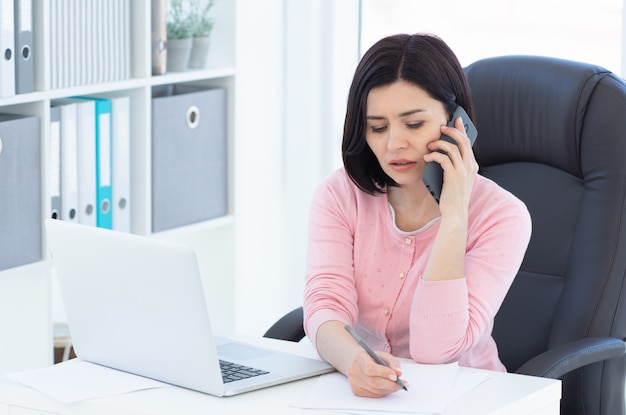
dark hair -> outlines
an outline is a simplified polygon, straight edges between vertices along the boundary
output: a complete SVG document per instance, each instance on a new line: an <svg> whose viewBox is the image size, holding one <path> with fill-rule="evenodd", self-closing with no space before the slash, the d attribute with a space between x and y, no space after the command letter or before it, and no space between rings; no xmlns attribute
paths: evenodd
<svg viewBox="0 0 626 415"><path fill-rule="evenodd" d="M452 114L458 104L464 108L472 119L473 111L468 84L463 69L455 55L445 42L436 36L428 34L398 34L381 39L366 52L356 69L349 93L344 128L342 147L342 155L344 166L351 180L361 189L370 194L385 193L385 186L397 186L394 180L384 173L378 161L366 142L365 136L366 122L366 105L369 92L374 88L391 84L398 80L403 80L411 83L426 91L432 98L442 102L448 113Z"/></svg>

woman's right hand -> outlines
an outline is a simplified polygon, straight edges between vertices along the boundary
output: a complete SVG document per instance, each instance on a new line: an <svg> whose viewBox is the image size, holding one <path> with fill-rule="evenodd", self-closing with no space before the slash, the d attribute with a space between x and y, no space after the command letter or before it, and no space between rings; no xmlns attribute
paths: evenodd
<svg viewBox="0 0 626 415"><path fill-rule="evenodd" d="M353 362L348 368L346 374L353 393L358 396L374 398L384 397L403 388L395 382L402 373L400 367L399 361L389 353L381 352L376 353L386 362L389 368L376 363L364 350L355 355ZM404 381L405 386L408 388L408 383Z"/></svg>
<svg viewBox="0 0 626 415"><path fill-rule="evenodd" d="M321 357L346 376L355 395L365 397L383 397L400 390L401 386L396 383L397 378L402 374L399 360L389 353L383 352L377 353L389 367L378 364L368 354L350 335L344 328L345 323L335 320L330 320L321 325L317 333L317 351ZM404 382L407 389L408 384Z"/></svg>

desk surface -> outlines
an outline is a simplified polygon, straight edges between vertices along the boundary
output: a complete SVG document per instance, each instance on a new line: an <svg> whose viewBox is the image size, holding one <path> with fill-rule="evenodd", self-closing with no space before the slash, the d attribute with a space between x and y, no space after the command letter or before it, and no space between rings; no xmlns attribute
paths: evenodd
<svg viewBox="0 0 626 415"><path fill-rule="evenodd" d="M289 406L312 387L317 378L312 378L286 384L227 398L219 398L181 388L172 387L146 390L104 398L66 404L60 403L38 392L6 380L0 384L0 414L11 413L10 407L25 407L33 409L28 414L74 414L154 415L179 413L188 415L215 413L223 414L260 413L285 414L336 414L336 412L314 411L296 408ZM558 414L561 391L561 381L506 373L489 372L490 379L449 405L444 415L474 415ZM306 345L265 339L255 339L259 344L304 355L310 354ZM481 372L476 369L460 368L466 372Z"/></svg>

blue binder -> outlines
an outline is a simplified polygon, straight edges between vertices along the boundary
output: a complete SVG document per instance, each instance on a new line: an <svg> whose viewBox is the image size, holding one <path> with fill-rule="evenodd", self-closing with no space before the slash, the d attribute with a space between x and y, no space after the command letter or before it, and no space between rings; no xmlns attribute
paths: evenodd
<svg viewBox="0 0 626 415"><path fill-rule="evenodd" d="M112 229L112 140L111 101L103 98L91 98L95 100L96 122L96 187L97 209L97 226L103 228Z"/></svg>

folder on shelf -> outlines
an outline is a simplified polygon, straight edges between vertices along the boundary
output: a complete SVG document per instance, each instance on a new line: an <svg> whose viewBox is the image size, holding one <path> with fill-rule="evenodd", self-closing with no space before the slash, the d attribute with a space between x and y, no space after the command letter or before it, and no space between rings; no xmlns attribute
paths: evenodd
<svg viewBox="0 0 626 415"><path fill-rule="evenodd" d="M56 51L52 52L50 56L55 55L56 67L56 74L55 78L56 82L56 88L62 88L67 87L68 69L68 52L67 29L66 13L65 13L67 0L51 0L51 18L54 19L56 24L51 26L54 31L51 41L56 37Z"/></svg>
<svg viewBox="0 0 626 415"><path fill-rule="evenodd" d="M100 96L96 95L93 97L109 100L111 107L111 157L112 229L124 232L131 232L131 184L130 137L131 132L130 111L130 96Z"/></svg>
<svg viewBox="0 0 626 415"><path fill-rule="evenodd" d="M14 11L14 0L0 0L0 81L0 97L6 97L15 95L15 56Z"/></svg>
<svg viewBox="0 0 626 415"><path fill-rule="evenodd" d="M97 220L96 209L97 203L96 180L96 123L95 102L90 100L86 100L77 104L78 126L78 168L79 176L78 180L79 196L79 222L86 225L97 226Z"/></svg>
<svg viewBox="0 0 626 415"><path fill-rule="evenodd" d="M75 97L79 99L89 99L93 101L95 106L95 123L96 163L96 223L98 227L112 229L112 125L111 100L105 98L87 97Z"/></svg>
<svg viewBox="0 0 626 415"><path fill-rule="evenodd" d="M109 34L108 39L110 47L109 48L108 60L110 69L109 77L108 81L117 81L121 79L121 68L120 64L122 51L121 47L122 25L122 18L119 0L111 0L108 5L109 24L108 27Z"/></svg>
<svg viewBox="0 0 626 415"><path fill-rule="evenodd" d="M224 88L210 88L191 86L176 85L153 88L152 109L152 230L156 232L202 221L225 215L227 210L226 141L226 93Z"/></svg>
<svg viewBox="0 0 626 415"><path fill-rule="evenodd" d="M61 111L60 107L50 107L49 151L48 157L49 157L47 181L48 185L48 193L50 197L50 211L49 216L54 219L61 219Z"/></svg>
<svg viewBox="0 0 626 415"><path fill-rule="evenodd" d="M55 100L60 104L72 103L76 105L76 114L77 118L76 123L77 140L78 202L78 222L85 225L93 226L97 226L96 215L96 148L95 105L94 100L73 98L66 98Z"/></svg>
<svg viewBox="0 0 626 415"><path fill-rule="evenodd" d="M77 67L76 54L77 50L76 43L77 39L81 34L77 32L76 17L76 3L80 3L72 0L64 0L63 19L62 27L64 31L63 37L64 41L63 47L64 49L65 69L62 73L64 77L64 87L73 87L77 85L76 74Z"/></svg>
<svg viewBox="0 0 626 415"><path fill-rule="evenodd" d="M82 85L88 85L94 83L95 63L92 58L95 52L92 50L94 46L94 34L95 30L93 20L91 2L85 2L76 4L79 32L83 34L80 36L79 43L79 76Z"/></svg>
<svg viewBox="0 0 626 415"><path fill-rule="evenodd" d="M112 153L111 149L112 145L111 116L111 100L100 98L94 98L96 113L96 184L97 206L97 227L112 229Z"/></svg>
<svg viewBox="0 0 626 415"><path fill-rule="evenodd" d="M121 40L122 44L121 53L121 76L123 80L130 79L131 77L131 65L132 61L131 48L132 39L131 26L131 0L121 0L122 26L122 33Z"/></svg>
<svg viewBox="0 0 626 415"><path fill-rule="evenodd" d="M167 34L166 30L167 12L167 0L151 0L151 48L152 70L152 75L163 75L166 71L166 48Z"/></svg>
<svg viewBox="0 0 626 415"><path fill-rule="evenodd" d="M108 52L108 47L105 47L106 32L105 30L106 24L103 17L104 15L104 7L103 2L92 2L91 12L92 16L92 22L94 30L93 35L93 45L91 49L93 62L94 62L94 83L101 83L105 81L107 72L105 57Z"/></svg>
<svg viewBox="0 0 626 415"><path fill-rule="evenodd" d="M15 30L14 34L15 38L15 88L17 94L29 93L34 91L34 70L33 47L33 15L32 0L15 0L14 6L15 22Z"/></svg>
<svg viewBox="0 0 626 415"><path fill-rule="evenodd" d="M50 32L49 36L50 48L49 52L50 62L50 88L55 89L59 87L59 63L60 49L59 45L60 41L59 36L59 26L58 17L60 0L50 0L49 8L50 18L49 17L50 25Z"/></svg>
<svg viewBox="0 0 626 415"><path fill-rule="evenodd" d="M130 174L130 97L126 96L111 98L112 136L112 216L112 229L120 231L127 232L131 232L131 197Z"/></svg>
<svg viewBox="0 0 626 415"><path fill-rule="evenodd" d="M0 270L6 269L41 260L41 169L40 118L35 116L21 116L5 114L0 114L0 196L0 248Z"/></svg>
<svg viewBox="0 0 626 415"><path fill-rule="evenodd" d="M60 135L61 157L61 219L70 222L78 222L78 169L77 116L77 107L75 103L61 103L53 101L52 106L60 108Z"/></svg>

